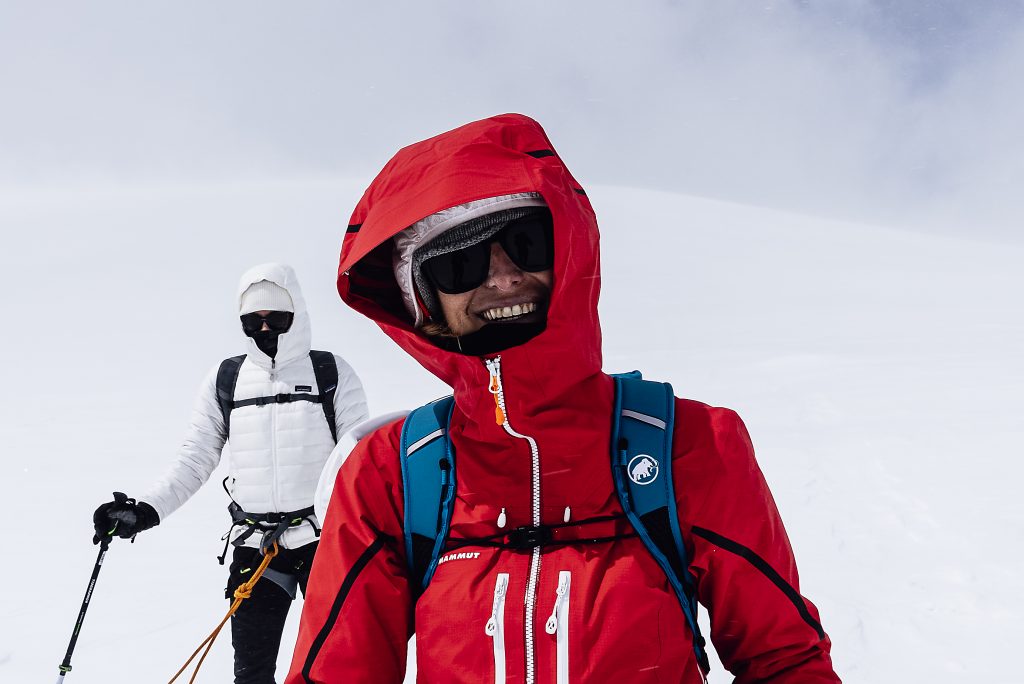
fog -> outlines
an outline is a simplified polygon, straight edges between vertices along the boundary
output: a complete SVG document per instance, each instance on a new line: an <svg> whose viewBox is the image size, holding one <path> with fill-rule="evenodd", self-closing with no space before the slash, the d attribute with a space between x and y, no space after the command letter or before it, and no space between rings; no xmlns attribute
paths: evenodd
<svg viewBox="0 0 1024 684"><path fill-rule="evenodd" d="M515 110L538 118L581 181L660 189L816 214L1018 241L1024 202L1013 185L1023 177L1024 4L1005 0L987 2L866 0L840 2L715 0L624 4L620 2L374 3L227 1L100 2L21 2L0 7L0 194L17 194L22 187L346 176L367 181L399 146L483 116Z"/></svg>

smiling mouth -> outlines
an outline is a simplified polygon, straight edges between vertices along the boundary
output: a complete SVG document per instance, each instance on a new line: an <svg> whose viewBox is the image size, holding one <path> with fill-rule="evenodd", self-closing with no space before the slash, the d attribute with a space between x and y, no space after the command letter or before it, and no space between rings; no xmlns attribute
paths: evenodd
<svg viewBox="0 0 1024 684"><path fill-rule="evenodd" d="M486 310L480 314L485 319L489 321L499 321L510 320L533 313L537 310L537 304L529 301L528 303L518 304L510 306L497 307Z"/></svg>

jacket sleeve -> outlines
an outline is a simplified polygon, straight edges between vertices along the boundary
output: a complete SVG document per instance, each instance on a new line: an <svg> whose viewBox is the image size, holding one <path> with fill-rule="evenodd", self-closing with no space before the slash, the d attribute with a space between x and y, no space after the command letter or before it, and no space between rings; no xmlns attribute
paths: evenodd
<svg viewBox="0 0 1024 684"><path fill-rule="evenodd" d="M830 642L821 625L816 607L800 595L798 574L793 552L773 497L755 459L750 438L739 416L730 410L703 407L682 421L697 436L678 453L674 468L684 533L692 546L691 569L697 577L698 600L707 607L711 618L711 640L724 666L734 674L736 684L820 684L840 682L830 660Z"/></svg>
<svg viewBox="0 0 1024 684"><path fill-rule="evenodd" d="M339 437L347 432L355 425L368 418L368 408L365 393L361 382L358 376L349 364L335 353L335 358L338 374L338 382L334 403L336 426L336 433Z"/></svg>
<svg viewBox="0 0 1024 684"><path fill-rule="evenodd" d="M321 537L306 591L295 650L286 684L353 682L402 683L405 674L407 644L412 632L412 601L408 582L402 538L402 494L398 453L401 422L381 428L358 443L339 470L325 518Z"/></svg>
<svg viewBox="0 0 1024 684"><path fill-rule="evenodd" d="M174 461L162 477L138 500L148 502L158 513L161 521L185 503L209 478L220 462L222 451L226 441L226 430L216 394L216 379L219 364L207 374L194 404L187 433Z"/></svg>

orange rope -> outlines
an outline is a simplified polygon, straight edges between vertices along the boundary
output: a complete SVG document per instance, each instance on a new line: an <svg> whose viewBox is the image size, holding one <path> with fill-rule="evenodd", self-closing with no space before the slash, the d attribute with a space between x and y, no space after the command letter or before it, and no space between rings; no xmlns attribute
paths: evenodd
<svg viewBox="0 0 1024 684"><path fill-rule="evenodd" d="M169 680L168 684L173 684L202 650L202 655L197 663L188 684L193 684L200 668L224 625L237 610L244 599L249 598L256 583L269 565L271 559L278 554L278 546L275 540L271 548L267 550L261 563L250 579L238 587L234 593L234 600L226 615L211 633L198 647L173 677Z"/></svg>

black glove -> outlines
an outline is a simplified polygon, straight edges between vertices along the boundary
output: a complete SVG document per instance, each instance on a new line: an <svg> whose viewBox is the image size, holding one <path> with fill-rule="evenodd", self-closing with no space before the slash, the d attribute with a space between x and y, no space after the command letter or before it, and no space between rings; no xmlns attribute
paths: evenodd
<svg viewBox="0 0 1024 684"><path fill-rule="evenodd" d="M130 538L141 532L159 524L159 515L152 506L144 502L138 502L121 492L113 492L114 501L105 503L98 507L94 513L93 520L95 532L92 543L97 544L104 540L108 540L114 536L125 538Z"/></svg>

